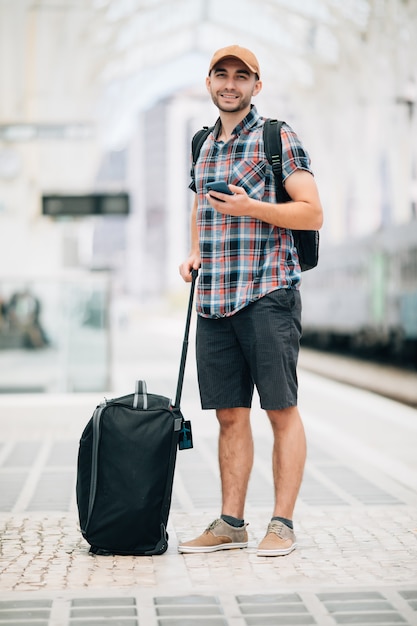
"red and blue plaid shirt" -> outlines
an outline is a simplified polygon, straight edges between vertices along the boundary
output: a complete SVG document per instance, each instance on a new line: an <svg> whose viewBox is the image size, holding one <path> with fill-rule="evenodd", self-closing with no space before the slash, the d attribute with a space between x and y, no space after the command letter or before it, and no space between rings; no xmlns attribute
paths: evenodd
<svg viewBox="0 0 417 626"><path fill-rule="evenodd" d="M263 140L263 128L264 120L253 105L251 111L234 130L232 138L227 143L216 141L220 125L219 119L202 147L196 164L191 171L191 187L198 195L197 225L199 236L201 263L196 299L197 311L203 317L218 318L232 315L250 303L277 289L284 288L300 288L301 273L291 231L248 217L236 217L219 213L212 208L205 197L205 183L216 180L223 180L228 183L243 187L250 197L266 202L275 203L276 197L273 171L266 158ZM282 151L283 181L299 168L311 172L309 157L292 129L285 123L282 128Z"/></svg>

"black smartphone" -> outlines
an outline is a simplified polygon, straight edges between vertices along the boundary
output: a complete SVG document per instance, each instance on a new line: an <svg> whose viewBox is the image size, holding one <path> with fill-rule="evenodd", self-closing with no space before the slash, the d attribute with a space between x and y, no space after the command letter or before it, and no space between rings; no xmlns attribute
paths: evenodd
<svg viewBox="0 0 417 626"><path fill-rule="evenodd" d="M232 191L229 188L226 182L224 181L214 181L207 183L205 187L207 193L211 192L209 191L214 191L222 193L229 195L234 195Z"/></svg>

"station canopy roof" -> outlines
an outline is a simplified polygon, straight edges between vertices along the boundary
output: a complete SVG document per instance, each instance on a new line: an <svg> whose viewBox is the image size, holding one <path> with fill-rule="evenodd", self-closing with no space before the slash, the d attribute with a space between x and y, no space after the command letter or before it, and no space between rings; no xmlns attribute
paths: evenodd
<svg viewBox="0 0 417 626"><path fill-rule="evenodd" d="M372 67L371 74L380 75L387 71L387 80L394 76L398 84L392 88L401 93L416 81L417 36L417 0L0 0L0 34L6 51L5 38L10 40L9 49L16 60L15 75L27 74L23 97L34 97L29 107L26 102L21 110L33 112L38 119L52 119L57 116L76 119L97 115L108 127L117 128L116 120L125 120L127 126L134 115L161 99L186 90L204 93L204 80L209 60L217 48L236 43L252 49L259 59L265 86L279 97L287 91L298 95L309 91L313 98L323 85L334 81L333 91L341 90L336 77L344 76L346 90L357 88L369 89L369 73L363 73L363 67ZM5 79L0 93L3 103L10 102L9 111L19 111L22 93L13 101L9 96L10 84ZM5 62L3 74L11 71ZM61 96L67 90L71 98ZM25 59L21 51L25 46Z"/></svg>

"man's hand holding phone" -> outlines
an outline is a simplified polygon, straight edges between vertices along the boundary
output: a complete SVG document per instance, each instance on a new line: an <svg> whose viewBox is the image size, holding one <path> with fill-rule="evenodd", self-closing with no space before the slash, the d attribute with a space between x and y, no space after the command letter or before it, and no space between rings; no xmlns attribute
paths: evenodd
<svg viewBox="0 0 417 626"><path fill-rule="evenodd" d="M216 195L212 195L211 192L220 193L228 195L234 195L225 181L213 181L206 184L205 188L207 193L213 198L218 201L222 202L226 201Z"/></svg>
<svg viewBox="0 0 417 626"><path fill-rule="evenodd" d="M215 210L226 215L238 216L250 216L250 204L251 200L242 186L228 185L223 181L208 182L205 187L209 200ZM224 194L223 198L217 195L217 194ZM213 191L216 195L212 195ZM213 200L216 204L212 204Z"/></svg>

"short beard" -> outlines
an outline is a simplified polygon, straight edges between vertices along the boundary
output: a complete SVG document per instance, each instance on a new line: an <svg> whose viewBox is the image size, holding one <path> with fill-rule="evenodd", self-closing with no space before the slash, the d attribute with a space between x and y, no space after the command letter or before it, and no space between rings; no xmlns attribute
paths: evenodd
<svg viewBox="0 0 417 626"><path fill-rule="evenodd" d="M217 107L219 111L227 113L233 113L238 112L244 110L250 106L251 102L251 97L242 99L238 103L235 108L223 108L219 103L217 96L212 93L211 95L213 103Z"/></svg>

